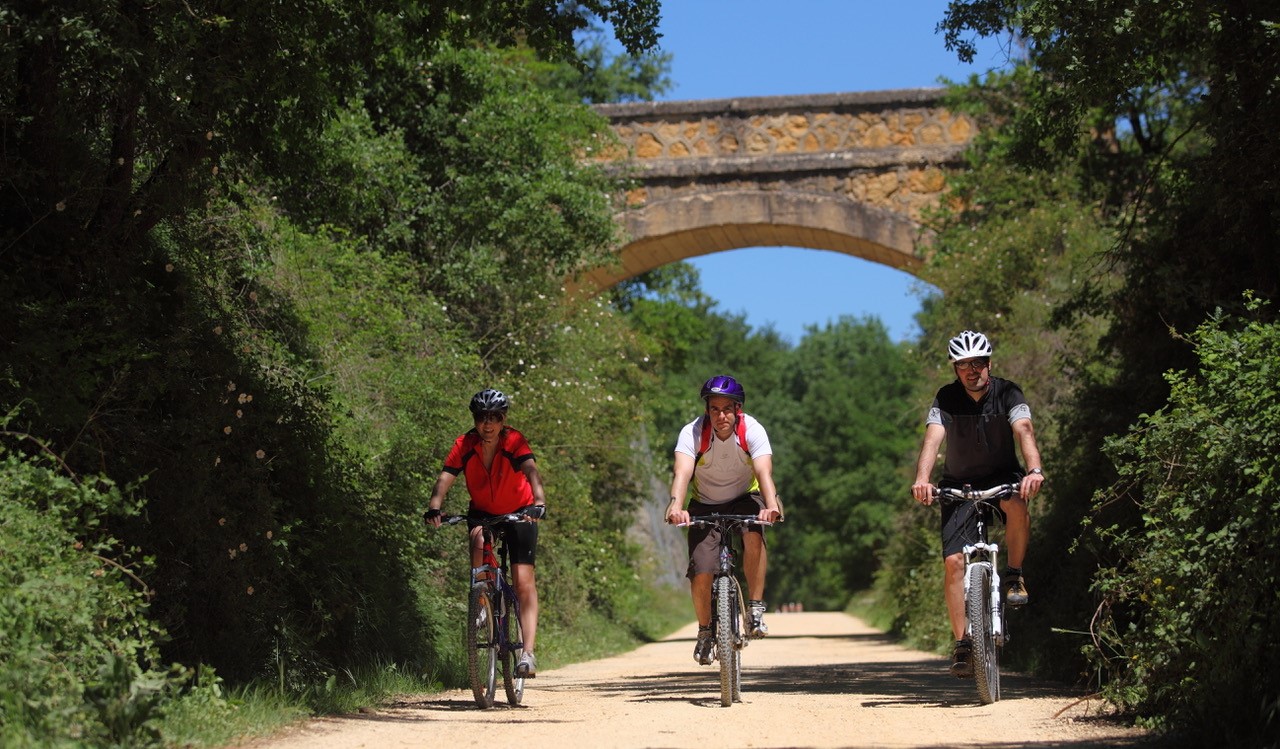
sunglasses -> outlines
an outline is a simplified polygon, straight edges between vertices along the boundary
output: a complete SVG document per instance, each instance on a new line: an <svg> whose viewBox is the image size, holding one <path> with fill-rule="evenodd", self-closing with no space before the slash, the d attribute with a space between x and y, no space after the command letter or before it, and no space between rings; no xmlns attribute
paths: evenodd
<svg viewBox="0 0 1280 749"><path fill-rule="evenodd" d="M487 423L491 422L498 423L502 423L505 418L505 414L501 412L482 412L475 415L475 423Z"/></svg>
<svg viewBox="0 0 1280 749"><path fill-rule="evenodd" d="M974 360L955 362L954 365L957 370L981 370L987 368L989 365L989 359L974 359Z"/></svg>

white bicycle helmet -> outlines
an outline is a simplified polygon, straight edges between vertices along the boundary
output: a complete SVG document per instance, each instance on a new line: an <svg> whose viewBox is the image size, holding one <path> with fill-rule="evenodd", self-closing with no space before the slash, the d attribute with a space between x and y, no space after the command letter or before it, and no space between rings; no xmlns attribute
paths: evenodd
<svg viewBox="0 0 1280 749"><path fill-rule="evenodd" d="M992 356L992 345L984 334L966 329L954 337L949 341L948 348L949 357L951 362L968 359L979 358L988 358Z"/></svg>

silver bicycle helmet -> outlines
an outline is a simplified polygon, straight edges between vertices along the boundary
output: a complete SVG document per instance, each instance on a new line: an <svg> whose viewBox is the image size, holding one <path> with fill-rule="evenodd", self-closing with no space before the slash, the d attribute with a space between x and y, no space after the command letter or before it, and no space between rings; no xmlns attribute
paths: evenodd
<svg viewBox="0 0 1280 749"><path fill-rule="evenodd" d="M949 358L951 362L968 359L991 357L993 349L991 343L984 334L966 329L954 337L949 341L948 348Z"/></svg>

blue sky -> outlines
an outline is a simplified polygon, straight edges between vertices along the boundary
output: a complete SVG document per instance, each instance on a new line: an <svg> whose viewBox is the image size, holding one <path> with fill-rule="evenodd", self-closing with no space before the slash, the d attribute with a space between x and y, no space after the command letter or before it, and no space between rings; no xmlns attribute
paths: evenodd
<svg viewBox="0 0 1280 749"><path fill-rule="evenodd" d="M946 11L945 0L663 0L660 29L662 50L671 54L671 89L660 99L675 100L865 91L938 86L941 78L960 81L1003 65L1004 55L996 42L980 44L980 53L973 65L962 65L934 30ZM913 317L920 307L919 283L909 274L843 254L798 248L751 248L703 256L690 261L700 272L702 289L719 302L721 312L745 313L748 324L758 329L768 324L797 344L808 326L822 327L843 315L879 317L894 340L912 339L918 330Z"/></svg>

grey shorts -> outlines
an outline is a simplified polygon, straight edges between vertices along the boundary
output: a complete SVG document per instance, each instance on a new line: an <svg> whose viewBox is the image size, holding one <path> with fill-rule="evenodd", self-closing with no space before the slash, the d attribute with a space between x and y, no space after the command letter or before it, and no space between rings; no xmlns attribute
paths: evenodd
<svg viewBox="0 0 1280 749"><path fill-rule="evenodd" d="M689 564L686 576L691 579L696 574L710 574L717 571L719 564L719 530L714 528L696 527L688 529ZM728 503L711 505L692 500L687 510L692 518L712 514L727 514L756 515L766 506L760 493L748 493ZM758 526L744 528L743 533L758 533L764 541L763 527Z"/></svg>

